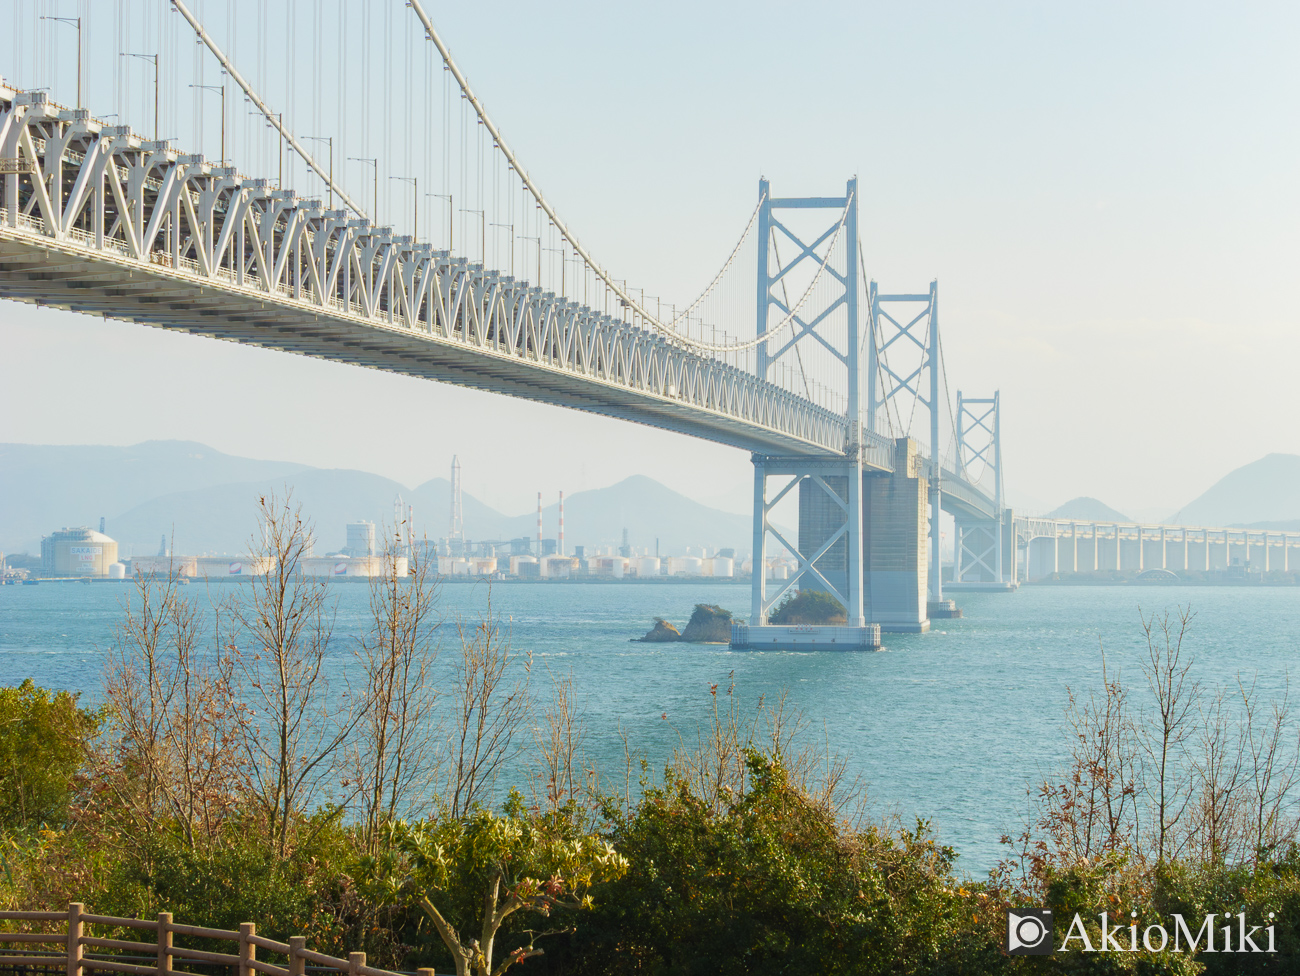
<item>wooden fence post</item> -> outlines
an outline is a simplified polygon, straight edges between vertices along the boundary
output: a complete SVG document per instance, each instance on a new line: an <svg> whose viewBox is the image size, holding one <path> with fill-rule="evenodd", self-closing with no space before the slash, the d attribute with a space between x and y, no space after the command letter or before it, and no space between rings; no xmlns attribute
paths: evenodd
<svg viewBox="0 0 1300 976"><path fill-rule="evenodd" d="M256 924L251 922L242 922L239 928L239 976L256 976L256 971L252 964L256 957L256 946L251 940L256 934Z"/></svg>
<svg viewBox="0 0 1300 976"><path fill-rule="evenodd" d="M170 951L173 945L173 915L169 912L158 912L157 955L156 969L159 976L168 976L171 972L171 956Z"/></svg>
<svg viewBox="0 0 1300 976"><path fill-rule="evenodd" d="M417 971L417 976L436 976L435 970L432 968L419 968Z"/></svg>
<svg viewBox="0 0 1300 976"><path fill-rule="evenodd" d="M67 976L81 976L84 952L82 941L84 930L84 923L81 917L84 913L84 903L73 902L69 904L68 915L67 956Z"/></svg>
<svg viewBox="0 0 1300 976"><path fill-rule="evenodd" d="M350 952L348 959L350 976L361 976L361 969L365 967L367 957L365 952Z"/></svg>
<svg viewBox="0 0 1300 976"><path fill-rule="evenodd" d="M306 946L306 938L301 936L295 936L288 939L289 947L288 970L291 976L304 976L305 972L306 960L302 953Z"/></svg>

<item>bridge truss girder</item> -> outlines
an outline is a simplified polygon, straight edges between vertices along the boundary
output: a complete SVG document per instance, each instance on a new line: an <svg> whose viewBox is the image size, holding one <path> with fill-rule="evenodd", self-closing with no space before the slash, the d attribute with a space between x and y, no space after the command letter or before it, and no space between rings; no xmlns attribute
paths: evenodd
<svg viewBox="0 0 1300 976"><path fill-rule="evenodd" d="M41 93L0 89L0 296L55 305L458 383L633 419L750 450L827 456L842 455L849 433L847 418L677 341L434 249L323 205L172 149L168 142L143 141L126 127L105 127L82 110L60 110ZM883 442L866 460L888 458Z"/></svg>

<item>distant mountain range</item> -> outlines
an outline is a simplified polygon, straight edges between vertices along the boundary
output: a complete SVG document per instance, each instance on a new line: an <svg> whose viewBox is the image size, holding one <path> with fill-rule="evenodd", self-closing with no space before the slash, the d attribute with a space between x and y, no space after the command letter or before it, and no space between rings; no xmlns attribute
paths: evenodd
<svg viewBox="0 0 1300 976"><path fill-rule="evenodd" d="M1300 455L1274 453L1232 471L1195 499L1163 521L1170 524L1217 527L1242 527L1283 531L1300 531ZM1048 513L1046 517L1087 521L1133 521L1094 498L1079 497Z"/></svg>
<svg viewBox="0 0 1300 976"><path fill-rule="evenodd" d="M1253 527L1282 529L1284 523L1300 520L1300 455L1274 453L1232 471L1167 521L1188 525L1231 526L1249 524Z"/></svg>
<svg viewBox="0 0 1300 976"><path fill-rule="evenodd" d="M1106 522L1126 522L1133 521L1123 514L1094 498L1082 496L1065 503L1047 514L1045 518Z"/></svg>
<svg viewBox="0 0 1300 976"><path fill-rule="evenodd" d="M0 444L0 551L39 553L40 537L64 526L96 525L105 516L107 533L122 545L122 555L155 553L164 535L174 551L190 554L238 554L246 551L255 530L257 498L289 489L315 527L318 551L334 551L346 545L345 523L367 519L380 526L393 526L395 497L412 507L416 537L441 538L447 534L450 511L450 483L439 477L415 488L366 472L233 457L194 442L152 441L130 447L77 447ZM749 517L707 507L641 475L605 488L576 493L566 498L566 548L620 544L625 527L630 545L675 555L700 546L748 549L752 530ZM536 511L510 517L463 493L465 535L477 541L536 535ZM556 538L559 508L553 501L543 512L544 537Z"/></svg>
<svg viewBox="0 0 1300 976"><path fill-rule="evenodd" d="M396 495L413 508L416 536L435 539L447 536L451 485L442 477L413 488L371 473L230 456L193 441L151 441L129 447L0 444L0 551L39 553L40 537L64 526L96 525L105 516L109 535L121 542L123 555L154 553L165 535L174 550L188 554L238 554L246 551L255 529L257 498L289 488L315 526L318 551L334 551L346 545L345 524L361 520L392 526ZM605 488L575 493L566 498L566 547L619 545L626 527L630 545L669 555L704 546L749 551L752 529L749 515L721 511L694 501L645 476L635 476ZM1272 454L1230 473L1166 521L1183 524L1300 530L1300 455ZM467 494L463 496L465 535L474 540L503 540L536 534L536 511L507 516ZM1050 512L1049 517L1095 521L1132 521L1095 498L1079 497ZM558 526L557 504L550 498L543 514L544 537L555 538Z"/></svg>

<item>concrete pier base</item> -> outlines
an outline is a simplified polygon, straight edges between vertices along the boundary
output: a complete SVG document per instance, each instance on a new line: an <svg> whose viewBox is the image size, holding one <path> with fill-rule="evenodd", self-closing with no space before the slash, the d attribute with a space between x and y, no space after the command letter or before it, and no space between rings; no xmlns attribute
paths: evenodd
<svg viewBox="0 0 1300 976"><path fill-rule="evenodd" d="M881 645L881 626L872 624L861 627L794 625L766 625L756 626L735 621L731 628L731 649L818 651L855 651L878 650Z"/></svg>
<svg viewBox="0 0 1300 976"><path fill-rule="evenodd" d="M928 630L927 606L929 550L928 527L929 480L922 476L922 461L915 441L902 437L896 443L893 474L885 476L867 476L864 480L864 575L869 602L869 618L886 632L903 633L921 633Z"/></svg>

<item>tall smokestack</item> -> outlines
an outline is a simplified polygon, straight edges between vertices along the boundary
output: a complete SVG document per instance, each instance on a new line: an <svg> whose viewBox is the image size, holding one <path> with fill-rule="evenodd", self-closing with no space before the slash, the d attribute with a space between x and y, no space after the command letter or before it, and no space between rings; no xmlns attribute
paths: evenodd
<svg viewBox="0 0 1300 976"><path fill-rule="evenodd" d="M448 535L449 544L463 538L462 476L460 463L457 456L453 456L451 471L451 488L450 517Z"/></svg>
<svg viewBox="0 0 1300 976"><path fill-rule="evenodd" d="M565 555L564 534L564 497L562 489L559 493L559 515L558 538L558 553L561 557Z"/></svg>
<svg viewBox="0 0 1300 976"><path fill-rule="evenodd" d="M540 559L542 553L542 536L543 532L542 511L542 492L538 491L537 514L537 554Z"/></svg>

